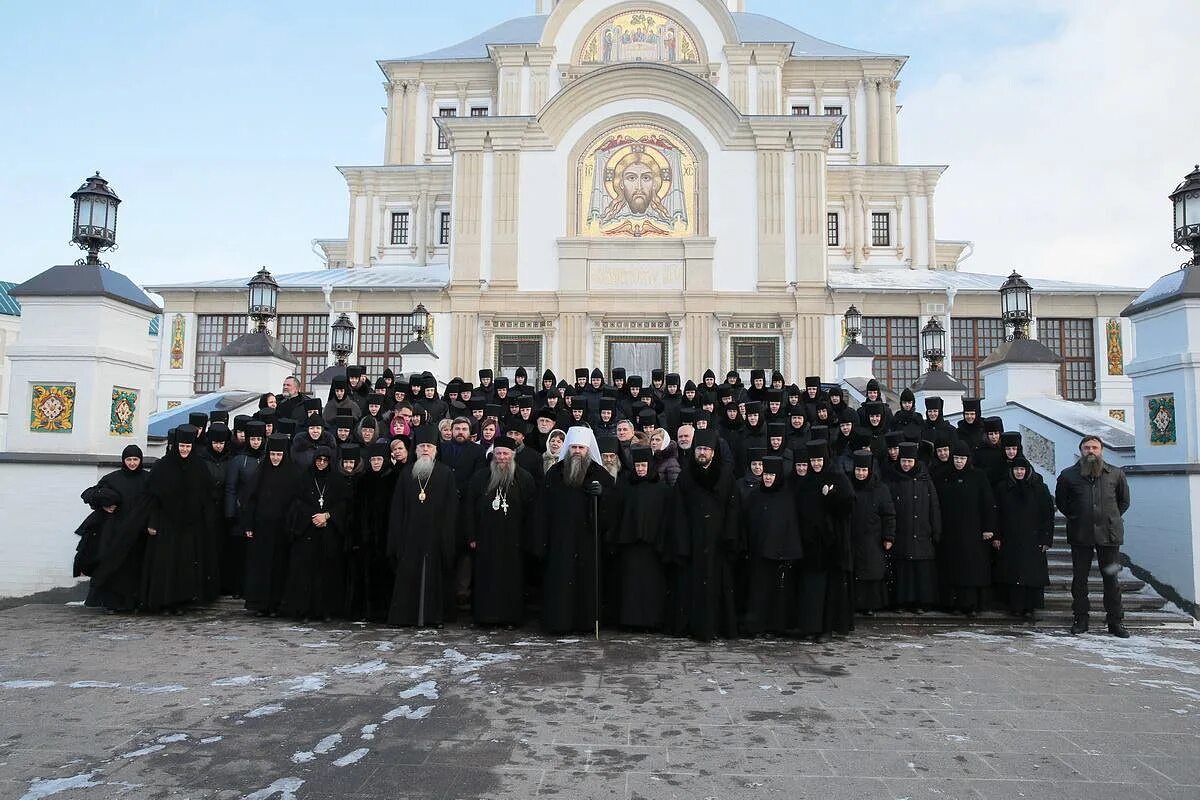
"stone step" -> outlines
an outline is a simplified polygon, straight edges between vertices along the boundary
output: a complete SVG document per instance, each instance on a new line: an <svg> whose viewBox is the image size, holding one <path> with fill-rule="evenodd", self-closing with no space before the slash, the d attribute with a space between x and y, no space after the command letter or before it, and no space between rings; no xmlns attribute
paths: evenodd
<svg viewBox="0 0 1200 800"><path fill-rule="evenodd" d="M1118 576L1118 582L1123 593L1132 593L1142 591L1146 584L1125 571ZM1070 592L1072 577L1069 571L1063 575L1052 571L1050 575L1050 589ZM1088 585L1090 593L1102 592L1103 586L1102 579L1093 573L1089 578Z"/></svg>
<svg viewBox="0 0 1200 800"><path fill-rule="evenodd" d="M1123 608L1127 611L1159 611L1167 607L1167 601L1153 594L1125 594L1122 599ZM1045 609L1050 610L1070 610L1072 603L1072 598L1069 591L1047 590L1045 594ZM1103 608L1103 597L1101 592L1089 592L1089 598L1092 608Z"/></svg>
<svg viewBox="0 0 1200 800"><path fill-rule="evenodd" d="M858 630L886 627L901 627L910 629L931 628L982 628L995 630L998 626L1007 626L1016 629L1058 631L1070 627L1073 617L1069 610L1044 609L1039 611L1035 623L999 612L984 612L973 618L942 612L929 612L920 616L905 612L880 612L874 617L856 617L855 624ZM1165 629L1191 630L1198 626L1191 617L1170 611L1131 611L1127 609L1123 621L1126 627L1132 629ZM1094 606L1089 618L1090 631L1103 634L1106 622L1103 611Z"/></svg>

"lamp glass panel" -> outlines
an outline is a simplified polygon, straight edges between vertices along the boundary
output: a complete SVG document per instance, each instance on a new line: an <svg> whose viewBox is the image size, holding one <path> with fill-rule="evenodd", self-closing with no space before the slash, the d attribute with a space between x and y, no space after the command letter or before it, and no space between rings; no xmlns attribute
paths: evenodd
<svg viewBox="0 0 1200 800"><path fill-rule="evenodd" d="M80 198L78 202L77 223L77 227L82 228L90 226L93 212L93 199L87 196Z"/></svg>
<svg viewBox="0 0 1200 800"><path fill-rule="evenodd" d="M1184 224L1191 226L1192 225L1200 224L1200 192L1193 192L1184 198Z"/></svg>
<svg viewBox="0 0 1200 800"><path fill-rule="evenodd" d="M1016 292L1010 288L1002 291L1001 290L1002 313L1006 316L1010 314L1014 311L1014 301L1013 296Z"/></svg>
<svg viewBox="0 0 1200 800"><path fill-rule="evenodd" d="M1015 310L1023 313L1027 315L1030 309L1030 300L1031 290L1023 287L1014 293L1015 297Z"/></svg>

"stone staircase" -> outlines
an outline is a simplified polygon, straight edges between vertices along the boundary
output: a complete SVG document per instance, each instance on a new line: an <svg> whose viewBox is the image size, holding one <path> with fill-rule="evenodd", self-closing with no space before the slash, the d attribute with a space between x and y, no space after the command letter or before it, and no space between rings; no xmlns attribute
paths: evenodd
<svg viewBox="0 0 1200 800"><path fill-rule="evenodd" d="M1152 586L1135 577L1128 568L1123 568L1118 576L1122 591L1126 626L1131 628L1172 627L1193 627L1196 621L1156 593ZM1045 595L1045 608L1038 612L1035 627L1070 626L1072 619L1071 598L1072 565L1070 548L1066 540L1066 520L1057 516L1054 544L1047 555L1050 579ZM1025 621L997 612L984 612L972 620L960 615L932 612L919 616L902 612L879 613L874 620L897 624L913 624L960 625L979 624L994 625L1008 620L1017 625L1030 625ZM1105 623L1103 604L1102 582L1097 566L1093 563L1089 581L1089 593L1091 601L1090 624L1093 630L1103 631ZM872 620L859 618L860 624L870 624Z"/></svg>

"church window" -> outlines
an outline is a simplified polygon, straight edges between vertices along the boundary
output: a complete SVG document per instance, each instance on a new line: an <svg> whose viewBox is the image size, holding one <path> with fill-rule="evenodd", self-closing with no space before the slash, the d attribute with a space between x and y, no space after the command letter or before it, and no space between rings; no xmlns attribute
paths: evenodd
<svg viewBox="0 0 1200 800"><path fill-rule="evenodd" d="M357 353L357 363L364 367L368 375L379 377L385 368L389 368L396 372L401 371L401 361L400 350L415 338L411 314L376 314L359 316L359 339Z"/></svg>
<svg viewBox="0 0 1200 800"><path fill-rule="evenodd" d="M840 227L839 216L837 212L827 212L827 246L832 247L836 247L840 245Z"/></svg>
<svg viewBox="0 0 1200 800"><path fill-rule="evenodd" d="M639 375L647 379L655 368L665 370L669 367L668 360L668 340L664 337L615 336L606 338L607 363L608 367L624 367L630 376Z"/></svg>
<svg viewBox="0 0 1200 800"><path fill-rule="evenodd" d="M194 390L196 394L203 394L215 391L223 384L224 368L220 353L227 345L247 332L247 317L243 314L232 314L228 315L199 315L194 378Z"/></svg>
<svg viewBox="0 0 1200 800"><path fill-rule="evenodd" d="M1064 359L1060 369L1060 391L1064 399L1074 401L1092 401L1096 400L1095 351L1093 320L1088 318L1078 319L1037 319L1038 339L1050 350Z"/></svg>
<svg viewBox="0 0 1200 800"><path fill-rule="evenodd" d="M391 215L391 228L390 243L393 245L405 245L409 244L409 232L410 228L409 217L409 212L393 212Z"/></svg>
<svg viewBox="0 0 1200 800"><path fill-rule="evenodd" d="M872 212L871 217L872 239L872 246L877 247L886 247L891 246L890 221L890 214L887 212Z"/></svg>
<svg viewBox="0 0 1200 800"><path fill-rule="evenodd" d="M278 317L277 331L279 340L299 361L296 374L301 381L301 389L306 391L312 380L328 366L329 353L328 346L329 318L327 314L285 314Z"/></svg>
<svg viewBox="0 0 1200 800"><path fill-rule="evenodd" d="M791 109L793 116L810 116L810 106L806 105L794 105Z"/></svg>
<svg viewBox="0 0 1200 800"><path fill-rule="evenodd" d="M838 130L835 132L831 147L834 149L839 149L844 148L842 127L839 126ZM826 106L824 110L826 116L841 116L843 113L843 107L839 106Z"/></svg>
<svg viewBox="0 0 1200 800"><path fill-rule="evenodd" d="M862 342L876 354L873 365L874 376L892 391L899 392L913 384L920 375L919 352L919 320L915 317L863 317Z"/></svg>
<svg viewBox="0 0 1200 800"><path fill-rule="evenodd" d="M739 373L745 383L749 384L751 371L755 369L763 369L769 374L780 368L780 339L773 337L731 337L730 346L731 368Z"/></svg>
<svg viewBox="0 0 1200 800"><path fill-rule="evenodd" d="M445 131L439 127L438 130L438 141L437 146L439 150L447 150L449 146L447 136ZM454 108L439 108L438 116L442 118L452 118L457 116L457 110Z"/></svg>
<svg viewBox="0 0 1200 800"><path fill-rule="evenodd" d="M472 107L470 110L470 117L489 117L489 109L486 107Z"/></svg>
<svg viewBox="0 0 1200 800"><path fill-rule="evenodd" d="M1005 332L1002 320L995 318L952 318L951 325L950 353L954 377L966 386L966 396L977 397L982 395L983 384L978 372L978 364L1005 341Z"/></svg>
<svg viewBox="0 0 1200 800"><path fill-rule="evenodd" d="M538 336L514 336L512 337L497 337L495 343L495 357L494 366L497 376L507 377L510 381L514 380L516 370L523 366L533 382L536 376L540 376L542 369L542 339Z"/></svg>
<svg viewBox="0 0 1200 800"><path fill-rule="evenodd" d="M451 233L451 216L450 212L444 211L439 214L439 244L443 246L449 245Z"/></svg>

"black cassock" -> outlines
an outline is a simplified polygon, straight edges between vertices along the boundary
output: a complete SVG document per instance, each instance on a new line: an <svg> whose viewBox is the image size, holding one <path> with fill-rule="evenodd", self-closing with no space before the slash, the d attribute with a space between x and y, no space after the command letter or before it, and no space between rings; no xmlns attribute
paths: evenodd
<svg viewBox="0 0 1200 800"><path fill-rule="evenodd" d="M84 492L83 499L95 508L96 504L89 500L89 495L103 496L107 492L111 492L117 500L115 513L108 514L100 508L98 539L95 562L87 572L91 579L86 605L103 607L115 611L133 611L138 605L141 574L146 536L146 493L150 473L140 468L135 471L121 469L105 475L96 486Z"/></svg>
<svg viewBox="0 0 1200 800"><path fill-rule="evenodd" d="M215 529L210 492L209 471L194 449L187 459L172 452L158 462L151 473L148 488L148 512L147 527L156 530L156 535L147 538L142 578L142 607L152 612L188 604L200 598L202 589L201 549L203 540Z"/></svg>
<svg viewBox="0 0 1200 800"><path fill-rule="evenodd" d="M344 590L342 563L344 528L347 522L347 485L344 476L329 468L319 471L312 465L300 473L292 499L287 525L292 538L287 581L281 608L284 613L297 618L326 618L342 613ZM317 528L311 518L318 513L327 513L331 515L325 527Z"/></svg>
<svg viewBox="0 0 1200 800"><path fill-rule="evenodd" d="M472 549L473 563L472 613L475 623L485 625L521 625L524 620L524 569L525 555L529 547L536 509L537 488L533 476L514 462L514 478L507 490L486 491L491 478L490 466L478 471L469 481L463 501L462 537Z"/></svg>
<svg viewBox="0 0 1200 800"><path fill-rule="evenodd" d="M749 558L749 575L745 627L747 633L784 633L795 625L796 593L795 562L804 555L794 500L791 492L785 490L783 476L778 476L773 486L758 485L745 497L740 515Z"/></svg>
<svg viewBox="0 0 1200 800"><path fill-rule="evenodd" d="M418 482L411 466L404 469L397 481L393 495L389 521L388 554L394 565L395 579L387 623L399 626L437 626L443 624L448 610L453 608L453 574L459 500L453 472L445 465L435 461L433 470L426 482Z"/></svg>
<svg viewBox="0 0 1200 800"><path fill-rule="evenodd" d="M852 629L853 603L853 554L850 530L850 520L855 498L855 492L846 474L830 466L828 459L822 472L811 471L796 483L795 495L804 548L800 574L798 631L803 635L816 635L834 632L845 633ZM831 487L828 493L824 492L825 487Z"/></svg>
<svg viewBox="0 0 1200 800"><path fill-rule="evenodd" d="M369 468L358 477L354 497L353 526L348 543L349 548L347 613L351 619L365 619L375 622L386 622L390 607L395 577L387 553L388 521L398 473L386 461L383 470L376 473Z"/></svg>
<svg viewBox="0 0 1200 800"><path fill-rule="evenodd" d="M962 470L952 469L941 472L935 481L941 511L942 537L937 549L939 574L945 594L944 601L947 606L966 611L979 610L985 603L985 590L992 584L992 545L981 537L984 531L996 532L995 503L991 484L984 472L969 465Z"/></svg>
<svg viewBox="0 0 1200 800"><path fill-rule="evenodd" d="M670 628L672 632L685 633L700 641L708 641L716 637L737 638L737 614L732 562L742 550L738 517L739 492L729 465L715 464L704 470L692 460L681 472L675 487L675 502L668 557L679 562L675 570Z"/></svg>
<svg viewBox="0 0 1200 800"><path fill-rule="evenodd" d="M544 553L543 618L546 629L553 633L592 630L597 618L596 590L597 574L595 527L593 507L595 500L581 488L570 487L563 482L565 461L560 461L547 472L543 493L544 546L538 549ZM605 469L590 461L583 485L595 481L601 483L602 493L599 499L600 533L604 536L613 503L614 479Z"/></svg>
<svg viewBox="0 0 1200 800"><path fill-rule="evenodd" d="M246 541L246 558L243 594L247 610L264 613L276 613L280 608L287 579L291 540L287 524L293 496L299 485L300 469L286 458L279 466L272 466L269 455L263 459L244 497L240 499L235 529L242 537L249 530L254 536Z"/></svg>
<svg viewBox="0 0 1200 800"><path fill-rule="evenodd" d="M673 512L673 491L664 478L651 470L647 477L640 478L631 472L624 473L619 492L620 509L607 537L609 542L616 545L618 553L616 562L619 576L619 606L616 618L620 625L648 629L660 629L664 622L667 589L662 560L662 551Z"/></svg>

